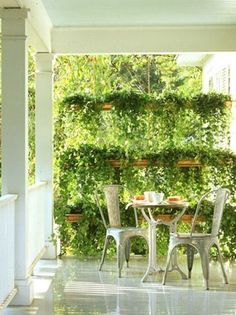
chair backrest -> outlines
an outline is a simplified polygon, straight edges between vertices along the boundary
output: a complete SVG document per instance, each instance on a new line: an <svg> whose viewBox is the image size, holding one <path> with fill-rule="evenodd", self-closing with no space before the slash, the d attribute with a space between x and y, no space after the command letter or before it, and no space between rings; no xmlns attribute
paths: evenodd
<svg viewBox="0 0 236 315"><path fill-rule="evenodd" d="M103 189L105 196L107 206L109 222L109 226L112 227L120 227L121 225L120 213L119 200L119 190L121 186L119 185L105 185Z"/></svg>
<svg viewBox="0 0 236 315"><path fill-rule="evenodd" d="M107 222L106 215L104 215L103 209L99 201L99 195L97 191L95 191L94 197L100 213L104 226L107 230L108 227L121 227L120 207L119 196L119 189L122 187L119 185L108 185L103 187L103 190L105 194L106 204L107 207L108 217L109 222ZM139 225L138 218L136 208L133 208L135 225L138 229Z"/></svg>
<svg viewBox="0 0 236 315"><path fill-rule="evenodd" d="M219 232L220 227L224 208L226 201L230 193L228 189L224 188L219 188L208 192L202 196L197 205L197 206L193 220L192 224L191 233L191 235L194 231L198 214L203 202L209 198L209 197L213 197L212 201L214 206L212 224L211 231L211 235L213 236L217 236Z"/></svg>
<svg viewBox="0 0 236 315"><path fill-rule="evenodd" d="M221 188L217 191L216 195L214 208L214 212L213 217L211 234L214 236L216 236L218 235L222 219L223 212L225 204L230 192L229 191L228 189Z"/></svg>

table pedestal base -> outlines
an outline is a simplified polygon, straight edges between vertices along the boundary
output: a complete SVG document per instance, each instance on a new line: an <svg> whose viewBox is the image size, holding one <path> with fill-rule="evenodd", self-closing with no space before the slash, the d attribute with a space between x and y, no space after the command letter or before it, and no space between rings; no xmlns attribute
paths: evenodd
<svg viewBox="0 0 236 315"><path fill-rule="evenodd" d="M149 249L148 262L148 266L146 271L141 281L144 282L145 282L148 276L156 272L164 272L164 271L161 267L157 265L156 258L156 224L150 223L149 226L149 234L148 232L149 238Z"/></svg>
<svg viewBox="0 0 236 315"><path fill-rule="evenodd" d="M156 242L156 227L158 224L162 224L163 223L154 222L156 223L151 222L153 223L149 223L149 249L148 262L148 266L146 271L142 279L140 280L143 282L147 281L148 276L154 274L152 273L160 272L164 272L164 269L159 266L158 265L156 261L157 257ZM188 279L188 278L184 272L182 271L178 265L177 260L177 254L175 249L172 258L171 265L168 271L168 272L177 271L179 272L183 280L184 279Z"/></svg>

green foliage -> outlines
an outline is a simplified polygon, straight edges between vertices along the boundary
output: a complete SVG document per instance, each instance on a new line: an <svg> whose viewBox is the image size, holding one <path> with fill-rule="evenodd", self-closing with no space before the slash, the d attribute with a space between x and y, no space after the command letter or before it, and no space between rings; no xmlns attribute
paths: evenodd
<svg viewBox="0 0 236 315"><path fill-rule="evenodd" d="M95 96L109 94L115 91L135 91L141 93L154 95L158 96L165 91L175 91L180 94L185 96L197 93L201 91L201 70L196 67L177 67L175 55L113 55L111 56L62 56L57 58L55 70L55 94L56 100L60 101L65 95L76 94L87 94Z"/></svg>
<svg viewBox="0 0 236 315"><path fill-rule="evenodd" d="M193 97L174 94L166 92L159 96L143 94L137 91L125 90L97 97L93 96L76 94L65 98L59 105L59 112L56 128L56 135L61 138L57 143L57 159L58 175L56 179L57 188L56 193L55 220L59 225L59 231L63 244L63 250L78 254L100 255L104 238L104 230L99 213L94 201L94 190L99 189L106 184L117 183L122 185L124 189L121 199L122 209L133 195L149 190L163 191L167 195L178 194L190 201L189 212L193 212L199 197L205 192L214 187L221 186L228 187L232 193L224 218L222 226L230 225L230 229L221 233L224 256L235 258L236 239L230 231L236 228L232 215L234 215L235 191L235 156L228 150L229 136L230 110L225 106L226 96L214 94L207 95L199 94ZM85 218L82 222L70 224L66 223L64 216L68 211L68 206L72 206L83 202L83 213ZM203 166L192 168L181 168L177 166L177 162L183 159L194 159L199 161ZM158 240L161 244L159 253L165 254L168 237L168 231L163 228L159 235ZM146 250L145 244L136 241L132 248L135 253L144 254ZM144 168L134 167L132 162L136 159L148 159L148 166ZM121 160L121 168L114 169L108 161L114 159ZM112 103L112 109L108 111L101 110L104 102ZM130 223L130 212L125 212L123 219L126 224ZM207 215L207 227L211 219Z"/></svg>
<svg viewBox="0 0 236 315"><path fill-rule="evenodd" d="M29 139L29 158L28 156L29 164L29 181L30 185L35 183L35 62L33 58L33 53L34 53L32 48L30 48L28 52L28 107L29 115L28 113L29 125L29 129L28 133Z"/></svg>
<svg viewBox="0 0 236 315"><path fill-rule="evenodd" d="M137 159L142 151L142 157L150 153L157 153L164 150L170 150L174 147L190 152L192 147L199 149L197 150L207 149L214 146L218 147L227 146L229 139L229 124L228 124L230 112L224 105L228 97L223 95L211 94L207 95L201 94L196 95L192 98L179 96L172 93L165 93L161 96L157 97L152 96L135 92L120 91L98 98L75 94L75 95L65 98L60 108L60 115L68 123L64 125L64 132L65 140L64 145L69 146L75 146L82 142L88 143L100 147L104 146L111 147L115 146L122 147L128 152L133 151ZM106 112L102 108L103 102L112 104L112 110ZM76 124L76 130L72 127ZM209 115L206 117L207 110Z"/></svg>
<svg viewBox="0 0 236 315"><path fill-rule="evenodd" d="M77 110L82 111L85 107L92 111L91 116L94 115L93 109L102 112L104 103L110 103L115 110L119 112L129 112L131 111L140 113L147 109L151 109L153 111L162 112L163 110L173 114L177 113L182 109L192 110L203 117L209 118L209 115L216 115L220 117L226 112L225 105L226 101L230 101L230 96L214 93L205 94L201 93L190 96L184 96L174 93L166 92L157 96L130 90L123 90L114 92L98 97L86 94L78 94L78 93L65 97L62 103L64 105L68 105L67 110L73 111Z"/></svg>

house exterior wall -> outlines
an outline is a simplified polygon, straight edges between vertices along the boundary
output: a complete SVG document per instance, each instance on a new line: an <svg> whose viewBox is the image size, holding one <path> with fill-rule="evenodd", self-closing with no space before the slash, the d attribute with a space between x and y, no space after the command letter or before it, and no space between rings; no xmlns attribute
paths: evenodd
<svg viewBox="0 0 236 315"><path fill-rule="evenodd" d="M231 95L232 99L232 113L231 136L231 141L230 146L233 151L236 152L236 53L223 53L221 54L216 54L208 56L205 60L202 67L203 73L202 78L203 88L203 92L206 93L213 91L217 92Z"/></svg>
<svg viewBox="0 0 236 315"><path fill-rule="evenodd" d="M236 101L236 53L224 53L220 54L210 55L206 60L203 65L203 92L206 93L212 91L220 92L230 94L233 100ZM214 86L209 86L212 79L214 80ZM219 81L222 81L225 80L224 85ZM222 76L226 76L223 78Z"/></svg>

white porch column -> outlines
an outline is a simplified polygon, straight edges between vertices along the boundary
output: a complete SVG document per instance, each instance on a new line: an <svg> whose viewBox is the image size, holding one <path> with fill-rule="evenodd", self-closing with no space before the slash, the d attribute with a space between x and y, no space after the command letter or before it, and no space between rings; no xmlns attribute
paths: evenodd
<svg viewBox="0 0 236 315"><path fill-rule="evenodd" d="M27 268L28 264L28 226L27 218L28 216L27 197L28 175L28 69L27 46L26 19L28 14L26 9L1 9L0 14L2 21L2 194L17 194L15 220L15 285L18 291L13 303L18 304L30 304L33 297L32 282Z"/></svg>
<svg viewBox="0 0 236 315"><path fill-rule="evenodd" d="M47 181L47 203L45 206L45 242L47 250L43 257L50 259L56 258L57 254L57 247L50 242L49 241L53 232L53 75L54 55L49 53L36 53L36 97L35 124L36 158L36 181Z"/></svg>

